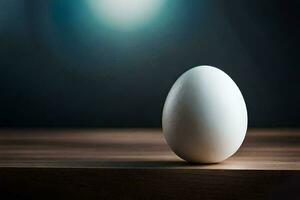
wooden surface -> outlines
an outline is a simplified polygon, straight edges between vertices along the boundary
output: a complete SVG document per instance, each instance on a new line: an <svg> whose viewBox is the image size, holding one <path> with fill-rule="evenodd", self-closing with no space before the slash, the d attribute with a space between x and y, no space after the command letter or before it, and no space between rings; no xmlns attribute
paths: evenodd
<svg viewBox="0 0 300 200"><path fill-rule="evenodd" d="M219 164L207 165L192 165L185 162L179 158L168 148L163 137L161 130L141 129L112 130L109 129L105 130L4 130L0 131L0 167L45 167L88 168L86 167L99 168L178 168L209 169L246 169L279 170L300 170L300 131L296 130L252 130L248 131L247 136L240 150L232 157Z"/></svg>
<svg viewBox="0 0 300 200"><path fill-rule="evenodd" d="M279 199L300 198L298 193L300 178L300 131L284 129L255 129L248 131L246 139L238 152L233 156L222 163L209 165L198 165L186 163L179 158L169 149L164 140L161 130L151 129L103 129L27 130L2 130L0 132L0 191L11 198L20 198L27 197L31 198L62 199L68 198L77 199L193 199Z"/></svg>

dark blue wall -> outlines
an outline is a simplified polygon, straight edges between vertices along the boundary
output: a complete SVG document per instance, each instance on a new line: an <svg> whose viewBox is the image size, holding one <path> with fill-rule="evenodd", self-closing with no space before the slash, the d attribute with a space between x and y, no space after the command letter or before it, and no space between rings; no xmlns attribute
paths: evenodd
<svg viewBox="0 0 300 200"><path fill-rule="evenodd" d="M4 0L0 4L0 126L93 126L116 127L160 127L161 113L164 100L171 86L180 74L192 67L205 64L219 67L231 76L241 89L248 107L250 126L300 126L299 35L299 13L300 6L299 1L261 0L228 1L224 0L196 0L192 1L168 0L161 12L154 20L141 28L130 32L115 30L98 22L83 1L61 0L42 1L38 0Z"/></svg>

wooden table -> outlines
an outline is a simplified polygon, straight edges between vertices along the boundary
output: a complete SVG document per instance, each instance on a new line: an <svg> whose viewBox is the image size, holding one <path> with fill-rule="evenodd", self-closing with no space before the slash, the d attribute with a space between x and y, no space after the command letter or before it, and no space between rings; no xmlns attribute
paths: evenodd
<svg viewBox="0 0 300 200"><path fill-rule="evenodd" d="M161 130L157 129L56 129L49 130L43 129L28 130L1 129L0 134L0 195L11 198L54 199L205 199L300 199L300 130L284 129L253 129L248 131L246 139L238 152L233 156L220 164L204 165L190 164L180 159L169 149L164 140Z"/></svg>

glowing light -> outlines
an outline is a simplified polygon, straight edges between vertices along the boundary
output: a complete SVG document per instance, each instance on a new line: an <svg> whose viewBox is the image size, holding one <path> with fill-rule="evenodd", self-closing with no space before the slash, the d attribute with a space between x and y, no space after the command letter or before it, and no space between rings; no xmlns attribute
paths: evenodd
<svg viewBox="0 0 300 200"><path fill-rule="evenodd" d="M92 11L98 16L100 20L106 24L118 29L133 29L142 25L147 22L157 14L165 0L88 0L89 5Z"/></svg>

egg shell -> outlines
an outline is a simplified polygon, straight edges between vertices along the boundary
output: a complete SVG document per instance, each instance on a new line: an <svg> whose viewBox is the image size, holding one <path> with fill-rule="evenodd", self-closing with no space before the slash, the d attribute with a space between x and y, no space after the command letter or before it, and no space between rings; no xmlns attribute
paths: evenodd
<svg viewBox="0 0 300 200"><path fill-rule="evenodd" d="M243 97L238 87L232 79L225 73L217 68L209 66L200 66L190 69L179 77L172 87L166 99L163 110L162 121L162 126L165 139L172 150L180 157L186 161L200 163L215 163L223 161L235 153L241 145L246 135L248 119L246 105Z"/></svg>

